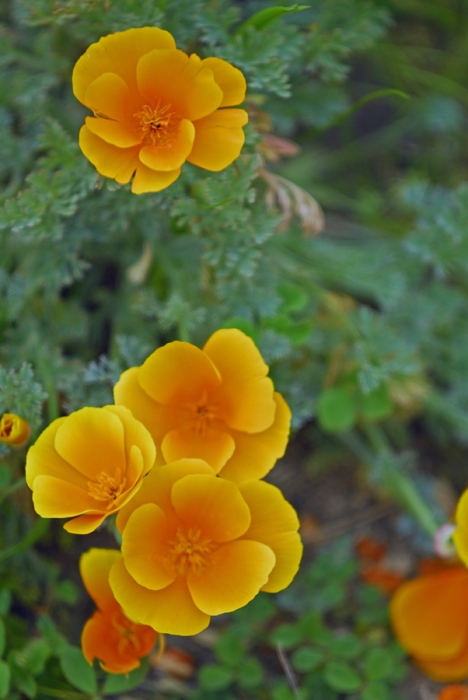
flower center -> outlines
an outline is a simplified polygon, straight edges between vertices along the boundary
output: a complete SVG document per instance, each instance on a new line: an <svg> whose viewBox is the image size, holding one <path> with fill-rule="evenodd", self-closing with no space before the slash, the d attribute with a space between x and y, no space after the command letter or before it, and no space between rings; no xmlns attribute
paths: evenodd
<svg viewBox="0 0 468 700"><path fill-rule="evenodd" d="M119 610L112 616L111 621L112 627L116 630L120 638L117 645L119 654L125 655L129 653L134 653L139 651L140 647L140 642L135 632L136 624L127 619Z"/></svg>
<svg viewBox="0 0 468 700"><path fill-rule="evenodd" d="M157 106L153 108L147 105L143 106L142 110L134 114L134 116L140 128L142 135L142 139L152 146L166 146L172 143L178 122L174 111L171 111L171 104L162 106L158 100Z"/></svg>
<svg viewBox="0 0 468 700"><path fill-rule="evenodd" d="M125 479L122 479L121 470L117 469L114 477L109 476L106 472L102 471L98 476L96 481L88 481L88 492L92 498L98 501L106 502L106 509L108 510L112 508L116 499L122 494L125 484Z"/></svg>
<svg viewBox="0 0 468 700"><path fill-rule="evenodd" d="M187 533L178 528L175 540L169 542L173 566L179 574L185 574L190 570L194 573L200 573L206 564L206 556L212 552L215 546L210 539L202 537L201 531L195 528L190 528Z"/></svg>

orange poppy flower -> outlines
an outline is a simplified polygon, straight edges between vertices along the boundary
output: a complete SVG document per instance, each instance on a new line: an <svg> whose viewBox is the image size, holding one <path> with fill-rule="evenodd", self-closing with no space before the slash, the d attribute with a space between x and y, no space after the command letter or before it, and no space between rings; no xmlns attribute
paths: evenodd
<svg viewBox="0 0 468 700"><path fill-rule="evenodd" d="M4 413L0 419L0 441L13 446L18 447L24 445L29 439L31 432L30 424L21 417L15 414L8 413Z"/></svg>
<svg viewBox="0 0 468 700"><path fill-rule="evenodd" d="M129 410L121 406L108 406L101 408L86 407L68 416L53 421L28 451L26 463L26 481L33 494L34 507L38 514L47 518L75 517L63 526L67 531L77 534L86 534L93 531L110 515L118 511L140 488L144 476L153 466L156 454L155 447L150 435L144 426L134 418Z"/></svg>
<svg viewBox="0 0 468 700"><path fill-rule="evenodd" d="M132 368L123 373L114 389L115 404L126 406L150 430L158 451L158 465L187 457L200 458L209 463L222 477L238 482L264 477L284 453L288 441L291 413L281 395L275 392L271 379L267 377L268 369L253 341L238 329L224 329L213 333L202 350L186 342L175 341L158 349L139 367Z"/></svg>
<svg viewBox="0 0 468 700"><path fill-rule="evenodd" d="M416 578L403 584L396 592L391 600L390 609L392 623L397 639L413 658L416 664L432 679L442 682L455 682L468 678L468 570L462 567L452 567L441 571Z"/></svg>
<svg viewBox="0 0 468 700"><path fill-rule="evenodd" d="M259 591L276 592L288 586L297 571L302 553L302 545L297 531L299 524L296 513L277 488L262 481L250 481L238 486L232 482L217 477L209 465L199 459L183 459L152 471L145 479L142 489L120 512L117 518L117 526L122 535L122 559L115 563L110 572L110 585L125 614L141 624L148 624L158 631L181 635L194 635L207 627L211 616L233 611L247 604Z"/></svg>
<svg viewBox="0 0 468 700"><path fill-rule="evenodd" d="M95 117L87 117L78 137L81 150L101 174L123 184L128 183L133 176L132 191L137 194L160 191L176 181L185 160L210 171L219 171L230 165L239 155L244 142L243 128L249 119L245 110L229 108L244 101L246 85L242 72L220 58L200 59L195 53L189 56L177 48L171 34L154 26L131 29L106 36L90 46L76 64L73 73L73 91L78 100L94 112Z"/></svg>
<svg viewBox="0 0 468 700"><path fill-rule="evenodd" d="M120 606L115 599L109 584L109 574L111 567L122 557L118 550L98 549L91 549L80 557L80 571L83 582L89 594L96 604L98 609L86 623L83 629L81 642L84 656L91 665L96 657L105 671L118 674L126 674L140 666L140 659L148 655L155 645L157 634L151 627L134 623L124 615Z"/></svg>
<svg viewBox="0 0 468 700"><path fill-rule="evenodd" d="M445 686L439 693L436 700L468 700L468 687L464 685L456 684Z"/></svg>

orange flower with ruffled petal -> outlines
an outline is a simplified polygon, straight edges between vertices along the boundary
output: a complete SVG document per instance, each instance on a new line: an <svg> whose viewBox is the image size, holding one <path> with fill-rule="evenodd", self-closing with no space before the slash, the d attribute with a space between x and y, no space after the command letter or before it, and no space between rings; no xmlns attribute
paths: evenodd
<svg viewBox="0 0 468 700"><path fill-rule="evenodd" d="M110 572L110 585L125 614L141 624L148 624L158 631L181 635L194 635L207 627L211 616L233 611L247 604L259 591L276 592L288 586L297 571L302 553L302 545L297 531L299 524L296 513L277 488L265 482L252 480L239 486L216 476L213 469L201 459L183 459L154 470L146 477L142 488L117 516L117 526L122 535L122 559L116 562Z"/></svg>
<svg viewBox="0 0 468 700"><path fill-rule="evenodd" d="M139 367L132 368L123 373L114 390L115 404L126 406L151 432L158 451L158 465L183 458L200 458L207 462L223 477L237 482L264 477L284 453L288 441L291 413L282 396L274 390L272 381L267 377L268 369L253 341L238 329L224 329L216 332L210 337L202 350L189 343L176 341L159 348Z"/></svg>
<svg viewBox="0 0 468 700"><path fill-rule="evenodd" d="M242 72L220 58L200 59L195 53L189 56L177 48L170 33L154 26L131 29L106 36L90 46L76 64L73 73L73 90L77 99L94 112L95 117L87 117L79 137L80 149L101 174L123 184L128 183L133 176L132 191L137 194L160 191L176 180L185 161L211 171L219 171L230 165L239 155L244 142L243 128L249 119L245 110L231 108L244 100L246 85Z"/></svg>
<svg viewBox="0 0 468 700"><path fill-rule="evenodd" d="M33 494L34 507L38 514L47 518L75 518L63 525L67 531L78 534L86 534L96 529L106 517L118 511L139 490L143 479L155 462L156 450L150 434L142 424L134 418L129 410L121 406L107 406L102 408L87 407L51 423L28 451L26 463L26 481Z"/></svg>
<svg viewBox="0 0 468 700"><path fill-rule="evenodd" d="M12 446L19 447L25 444L28 440L31 434L31 429L29 423L19 416L15 414L8 413L4 413L0 419L0 441Z"/></svg>
<svg viewBox="0 0 468 700"><path fill-rule="evenodd" d="M80 557L80 571L83 582L89 594L94 601L98 609L86 623L83 629L81 641L84 656L91 665L96 657L105 671L118 674L126 674L140 666L140 659L147 656L154 647L157 637L157 632L148 626L134 623L124 615L120 606L115 599L109 584L109 573L113 565L122 558L118 550L91 549Z"/></svg>
<svg viewBox="0 0 468 700"><path fill-rule="evenodd" d="M398 589L391 600L390 609L392 625L396 636L401 645L407 650L421 670L434 680L441 682L453 682L462 680L468 677L468 570L462 567L451 567L438 572L419 577L405 583Z"/></svg>

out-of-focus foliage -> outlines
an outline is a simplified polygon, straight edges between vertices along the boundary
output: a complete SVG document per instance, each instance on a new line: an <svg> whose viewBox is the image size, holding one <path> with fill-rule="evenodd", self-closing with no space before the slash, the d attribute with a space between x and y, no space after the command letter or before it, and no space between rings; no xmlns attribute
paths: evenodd
<svg viewBox="0 0 468 700"><path fill-rule="evenodd" d="M468 231L467 115L468 6L454 0L319 0L264 22L266 8L294 5L287 2L203 0L0 0L0 410L22 414L36 432L56 417L86 405L104 405L112 400L112 387L123 369L141 363L154 348L176 338L202 344L217 327L238 327L255 338L294 414L294 428L312 424L316 463L327 463L330 440L341 441L340 457L350 449L370 468L371 484L397 493L400 476L416 466L422 440L433 473L445 470L457 487L465 486L466 472L460 469L468 437L467 287ZM85 111L71 93L71 68L89 44L107 33L153 24L171 31L182 50L223 58L242 69L247 78L250 119L243 156L223 173L213 174L188 165L176 183L162 193L138 197L97 174L78 149L77 136ZM57 562L67 556L76 565L80 547L58 528L34 525L29 495L21 491L25 449L2 448L0 467L0 576L15 605L9 613L8 592L0 610L6 626L6 648L0 664L0 698L49 698L73 689L88 698L95 688L80 686L70 672L77 660L80 620L73 625L67 641L36 613L46 608L63 633L74 615L53 605L54 597L74 605ZM384 700L392 691L396 676L369 677L366 669L379 667L365 641L353 660L344 659L300 632L286 650L303 687L304 698L336 698L340 692L367 700ZM273 654L275 632L266 618L244 635L235 663L216 650L218 668L199 672L203 698L256 693L266 675L274 700L289 700L292 694L279 670L274 679L255 650L258 639ZM291 601L300 600L306 581L321 600L307 572L275 608L296 631L308 618L318 621L317 610L291 609ZM339 613L325 622L329 643L335 645ZM346 634L361 634L361 622L347 616ZM431 481L418 475L424 497L431 502ZM239 618L225 632L228 639L247 623ZM399 660L386 635L382 646ZM318 237L322 218L317 203L324 209L326 227ZM39 539L40 554L29 548Z"/></svg>

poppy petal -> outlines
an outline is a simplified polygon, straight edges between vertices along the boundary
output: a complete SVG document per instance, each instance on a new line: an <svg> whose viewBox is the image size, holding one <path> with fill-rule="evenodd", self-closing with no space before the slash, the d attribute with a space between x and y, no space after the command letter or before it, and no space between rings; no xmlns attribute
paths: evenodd
<svg viewBox="0 0 468 700"><path fill-rule="evenodd" d="M197 402L203 399L204 394L217 388L220 384L220 378L219 373L211 360L203 351L187 342L173 341L158 349L149 356L139 370L138 378L141 386L156 402L163 404L178 404L193 401L195 410Z"/></svg>
<svg viewBox="0 0 468 700"><path fill-rule="evenodd" d="M149 625L159 632L187 636L196 634L207 628L210 621L210 617L197 608L193 601L184 578L180 577L164 589L156 591L150 590L139 585L130 575L126 569L123 560L115 564L110 573L110 584L116 598L128 617L142 624Z"/></svg>
<svg viewBox="0 0 468 700"><path fill-rule="evenodd" d="M103 176L116 179L121 184L125 184L129 181L136 169L139 163L138 154L139 150L139 146L123 149L108 143L91 132L86 125L81 128L79 135L79 145L83 153L94 166L99 173Z"/></svg>
<svg viewBox="0 0 468 700"><path fill-rule="evenodd" d="M204 346L204 351L219 371L222 378L222 386L213 399L221 408L223 417L231 428L250 433L260 432L270 427L274 422L276 406L273 396L273 382L266 376L269 369L252 339L236 329L221 329L213 334Z"/></svg>
<svg viewBox="0 0 468 700"><path fill-rule="evenodd" d="M138 508L130 515L122 536L122 552L126 568L130 575L141 585L152 590L159 590L164 588L175 580L176 574L174 567L170 565L170 551L167 543L170 539L167 520L164 512L156 505L149 503Z"/></svg>
<svg viewBox="0 0 468 700"><path fill-rule="evenodd" d="M390 610L392 623L397 637L404 648L417 657L426 661L449 661L461 655L468 646L468 571L463 568L453 568L417 578L405 583L398 588L391 601Z"/></svg>
<svg viewBox="0 0 468 700"><path fill-rule="evenodd" d="M80 102L84 103L86 92L90 84L104 73L115 72L123 79L132 90L137 88L136 81L136 67L141 56L155 49L161 49L166 50L175 49L175 41L169 32L155 27L142 27L119 32L103 37L97 42L91 45L77 62L74 68L72 77L74 94Z"/></svg>
<svg viewBox="0 0 468 700"><path fill-rule="evenodd" d="M121 148L128 148L141 143L141 137L125 125L119 122L108 119L88 117L85 120L87 128L93 133L106 142Z"/></svg>
<svg viewBox="0 0 468 700"><path fill-rule="evenodd" d="M283 456L288 442L291 418L291 411L281 395L275 391L273 398L276 404L276 410L273 424L264 431L252 434L236 431L232 432L236 447L235 452L222 469L220 473L221 477L232 481L238 484L251 479L262 479L273 467L278 459Z"/></svg>
<svg viewBox="0 0 468 700"><path fill-rule="evenodd" d="M35 511L44 518L63 518L77 515L84 512L94 511L94 513L99 513L102 509L99 503L91 497L88 491L78 487L74 484L48 475L38 475L34 482L33 499Z"/></svg>
<svg viewBox="0 0 468 700"><path fill-rule="evenodd" d="M275 564L275 556L272 550L265 545L258 542L243 540L236 540L222 545L207 557L206 566L199 572L188 571L187 580L189 589L194 601L198 608L209 615L217 615L235 610L244 606L254 598L266 582Z"/></svg>
<svg viewBox="0 0 468 700"><path fill-rule="evenodd" d="M103 74L91 83L87 89L84 100L84 104L96 114L107 118L107 120L122 120L128 115L128 106L132 101L132 95L127 85L123 79L113 72Z"/></svg>
<svg viewBox="0 0 468 700"><path fill-rule="evenodd" d="M189 527L197 527L201 532L203 538L207 538L216 542L226 542L236 539L244 534L249 527L251 520L249 508L238 489L233 483L208 475L197 474L185 476L174 484L171 497L174 509L179 519Z"/></svg>
<svg viewBox="0 0 468 700"><path fill-rule="evenodd" d="M57 431L67 418L63 417L52 422L42 433L34 445L29 448L26 460L26 480L29 487L32 491L34 482L37 477L46 475L55 477L73 483L78 489L87 490L87 478L59 455L55 447L55 439Z"/></svg>
<svg viewBox="0 0 468 700"><path fill-rule="evenodd" d="M165 463L161 449L161 443L165 435L171 430L178 426L180 422L180 411L158 403L145 392L138 381L139 367L134 367L123 372L114 388L114 399L116 404L124 406L130 410L135 418L147 428L152 437L157 449L155 466L159 466Z"/></svg>
<svg viewBox="0 0 468 700"><path fill-rule="evenodd" d="M64 524L64 529L68 532L74 534L79 534L84 535L93 532L102 524L106 517L106 514L103 515L99 514L90 514L88 515L82 515L71 520Z"/></svg>
<svg viewBox="0 0 468 700"><path fill-rule="evenodd" d="M248 121L248 113L240 109L222 109L194 122L195 132L195 139L191 153L187 158L188 162L205 169L216 172L223 170L239 157L241 151L245 141L245 135L242 128Z"/></svg>
<svg viewBox="0 0 468 700"><path fill-rule="evenodd" d="M216 430L207 426L203 432L199 431L194 427L175 429L166 434L162 442L161 450L167 463L184 458L194 457L204 460L218 472L233 454L235 449L235 441L229 433Z"/></svg>
<svg viewBox="0 0 468 700"><path fill-rule="evenodd" d="M246 85L246 81L241 71L226 61L216 57L211 57L202 60L202 65L210 69L213 73L214 79L223 92L223 99L219 107L225 107L232 106L240 104L245 99Z"/></svg>
<svg viewBox="0 0 468 700"><path fill-rule="evenodd" d="M192 149L195 136L195 129L192 123L186 119L182 119L179 126L179 130L172 141L166 145L158 146L144 146L140 152L140 161L153 170L162 171L170 171L179 168L186 160Z"/></svg>
<svg viewBox="0 0 468 700"><path fill-rule="evenodd" d="M171 495L173 485L180 479L190 474L209 474L214 475L214 470L206 463L198 459L183 459L169 465L165 465L154 469L144 478L144 487L118 512L116 523L118 529L122 534L130 516L136 509L145 504L152 503L160 507L167 516L176 516L172 506Z"/></svg>
<svg viewBox="0 0 468 700"><path fill-rule="evenodd" d="M243 536L246 539L262 542L272 549L276 558L276 564L270 575L267 583L262 587L263 591L274 593L284 589L290 584L299 569L303 548L298 532L299 522L297 515L293 507L287 502L279 489L272 485L262 481L249 481L240 486L240 491L250 510L251 516L251 523L249 528Z"/></svg>
<svg viewBox="0 0 468 700"><path fill-rule="evenodd" d="M137 446L142 456L143 468L145 474L152 467L155 461L156 451L153 440L149 432L142 422L137 417L131 414L134 413L127 407L119 405L109 405L105 409L118 416L124 427L126 456L127 462L132 461L132 451L134 446Z"/></svg>
<svg viewBox="0 0 468 700"><path fill-rule="evenodd" d="M90 479L94 481L101 472L106 472L109 476L124 475L126 470L124 428L117 415L102 408L85 407L69 415L66 421L61 424L57 431L55 441L56 449L61 456Z"/></svg>
<svg viewBox="0 0 468 700"><path fill-rule="evenodd" d="M172 184L180 175L180 168L170 171L155 171L147 167L140 160L132 182L132 192L135 194L141 194L154 192L158 192Z"/></svg>
<svg viewBox="0 0 468 700"><path fill-rule="evenodd" d="M109 584L109 572L115 562L122 557L120 551L113 549L104 549L92 548L83 554L80 558L79 565L81 577L88 593L95 603L98 608L102 611L115 608L117 604Z"/></svg>

